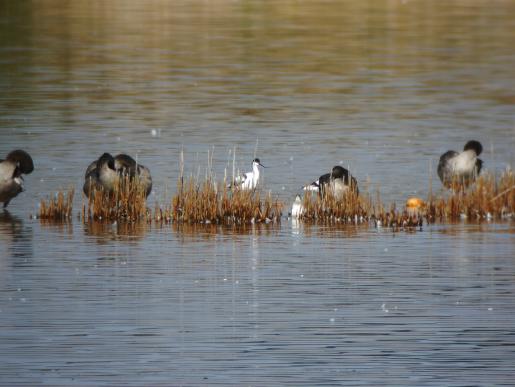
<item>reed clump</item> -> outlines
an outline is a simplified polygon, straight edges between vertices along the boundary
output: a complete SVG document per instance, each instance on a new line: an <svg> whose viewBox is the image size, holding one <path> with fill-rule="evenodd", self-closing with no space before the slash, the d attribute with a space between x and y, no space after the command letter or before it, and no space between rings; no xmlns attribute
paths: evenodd
<svg viewBox="0 0 515 387"><path fill-rule="evenodd" d="M466 189L459 189L451 191L448 195L440 197L430 197L428 202L427 218L429 222L441 221L454 221L460 219L506 219L515 216L515 175L511 169L506 169L497 180L493 173L484 173L480 175L474 184Z"/></svg>
<svg viewBox="0 0 515 387"><path fill-rule="evenodd" d="M93 189L87 203L83 205L83 209L82 216L84 221L94 220L97 221L132 221L145 220L150 216L150 212L146 206L146 194L145 189L139 181L140 180L127 176L121 176L118 180L113 190L109 191L102 189Z"/></svg>
<svg viewBox="0 0 515 387"><path fill-rule="evenodd" d="M264 195L258 190L228 189L225 181L219 184L209 175L203 181L190 177L185 181L180 177L177 187L177 192L173 197L169 208L158 212L171 222L178 223L208 223L229 225L234 224L243 224L265 222L279 222L282 211L282 204L278 199L274 199L270 193Z"/></svg>
<svg viewBox="0 0 515 387"><path fill-rule="evenodd" d="M54 196L47 201L41 199L38 216L39 219L55 221L66 221L71 219L73 210L73 200L75 191L73 187L70 187L66 193L62 191L58 191Z"/></svg>
<svg viewBox="0 0 515 387"><path fill-rule="evenodd" d="M307 192L304 196L302 203L302 213L300 217L302 220L325 222L352 223L362 223L369 220L372 213L373 205L371 199L366 195L359 195L355 190L350 190L339 196L333 194L330 190L326 190L322 195Z"/></svg>

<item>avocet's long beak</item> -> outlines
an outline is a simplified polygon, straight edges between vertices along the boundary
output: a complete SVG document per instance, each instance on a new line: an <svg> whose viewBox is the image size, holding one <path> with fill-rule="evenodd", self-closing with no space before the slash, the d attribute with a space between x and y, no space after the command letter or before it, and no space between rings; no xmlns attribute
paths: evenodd
<svg viewBox="0 0 515 387"><path fill-rule="evenodd" d="M258 163L258 165L264 168L268 168L266 167L260 163Z"/></svg>

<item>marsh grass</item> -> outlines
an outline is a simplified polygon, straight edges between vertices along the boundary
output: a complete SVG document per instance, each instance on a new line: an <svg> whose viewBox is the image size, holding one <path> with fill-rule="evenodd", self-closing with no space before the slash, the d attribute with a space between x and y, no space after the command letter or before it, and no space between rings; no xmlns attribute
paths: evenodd
<svg viewBox="0 0 515 387"><path fill-rule="evenodd" d="M66 193L63 191L59 191L51 198L47 201L41 200L39 208L38 218L43 220L58 221L67 221L71 219L73 210L73 200L75 191L73 187L70 187Z"/></svg>
<svg viewBox="0 0 515 387"><path fill-rule="evenodd" d="M372 211L372 202L368 195L359 195L353 191L349 191L340 197L335 196L330 190L326 190L323 195L316 194L308 191L304 196L302 204L303 208L303 212L301 219L309 221L333 222L346 223L362 223L368 219Z"/></svg>
<svg viewBox="0 0 515 387"><path fill-rule="evenodd" d="M229 225L234 224L243 224L265 222L280 222L282 203L277 199L272 198L271 193L264 194L259 190L251 190L229 189L225 178L222 183L217 183L212 176L207 176L203 181L192 176L186 179L179 178L177 186L177 193L173 196L170 206L164 210L159 210L159 216L163 219L176 223L208 223Z"/></svg>
<svg viewBox="0 0 515 387"><path fill-rule="evenodd" d="M144 188L137 179L132 179L128 176L123 176L118 181L113 191L106 191L102 189L94 189L91 194L86 204L83 205L82 217L84 221L88 221L92 220L99 221L103 220L108 221L131 221L146 220L150 213L147 209L146 204L146 194Z"/></svg>
<svg viewBox="0 0 515 387"><path fill-rule="evenodd" d="M100 190L93 191L88 201L82 206L82 218L84 222L95 221L123 221L130 222L143 221L164 224L205 224L238 226L256 223L280 223L283 206L282 202L261 190L245 190L228 188L227 179L217 182L213 174L207 172L203 179L197 175L178 179L176 193L163 209L156 202L153 211L147 207L145 191L139 182L126 176L120 179L115 189L111 192ZM302 201L303 211L299 219L305 222L337 224L362 224L371 223L378 227L406 228L421 227L424 220L429 223L439 222L444 223L465 219L469 221L514 219L515 214L515 174L508 168L499 175L483 172L471 187L442 192L434 196L430 185L428 198L425 203L419 199L420 205L397 208L395 204L385 205L378 190L371 196L367 190L359 194L352 190L337 198L329 189L322 195L306 192ZM49 201L42 200L39 207L38 219L54 221L71 220L73 208L74 189L69 187L68 191L58 191Z"/></svg>
<svg viewBox="0 0 515 387"><path fill-rule="evenodd" d="M428 201L427 219L431 222L440 221L438 222L453 221L460 219L478 220L483 219L505 219L511 217L515 214L515 175L511 169L506 169L497 180L493 173L484 173L479 176L474 184L466 189L459 188L452 191L446 195L438 197L430 197Z"/></svg>

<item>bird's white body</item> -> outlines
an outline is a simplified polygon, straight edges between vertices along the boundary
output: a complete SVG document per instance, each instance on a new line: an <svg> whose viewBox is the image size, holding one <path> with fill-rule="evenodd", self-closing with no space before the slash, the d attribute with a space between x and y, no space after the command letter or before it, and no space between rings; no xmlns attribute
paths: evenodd
<svg viewBox="0 0 515 387"><path fill-rule="evenodd" d="M301 196L297 195L292 205L291 214L292 218L298 218L302 216L305 210L302 204Z"/></svg>
<svg viewBox="0 0 515 387"><path fill-rule="evenodd" d="M252 166L252 172L248 172L243 174L243 175L236 178L234 184L237 188L245 190L252 190L256 188L259 182L260 174L259 168L260 164L259 162L253 161Z"/></svg>
<svg viewBox="0 0 515 387"><path fill-rule="evenodd" d="M343 179L341 178L338 178L331 180L329 184L329 189L333 196L337 198L341 198L350 190L349 186L345 184Z"/></svg>
<svg viewBox="0 0 515 387"><path fill-rule="evenodd" d="M449 160L449 163L454 174L460 175L464 175L473 174L475 171L475 167L477 159L477 156L474 150L468 150L462 152L455 157Z"/></svg>
<svg viewBox="0 0 515 387"><path fill-rule="evenodd" d="M303 187L303 190L306 191L319 192L320 190L320 184L319 180L317 180L312 183Z"/></svg>

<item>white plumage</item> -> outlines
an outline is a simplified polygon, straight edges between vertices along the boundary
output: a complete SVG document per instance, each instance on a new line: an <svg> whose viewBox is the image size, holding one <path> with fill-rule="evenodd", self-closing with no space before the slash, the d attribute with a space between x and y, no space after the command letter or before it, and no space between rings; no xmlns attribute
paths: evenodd
<svg viewBox="0 0 515 387"><path fill-rule="evenodd" d="M232 185L234 187L245 190L251 190L255 189L259 182L260 174L259 166L264 167L260 162L259 158L255 158L252 163L252 171L236 177Z"/></svg>

